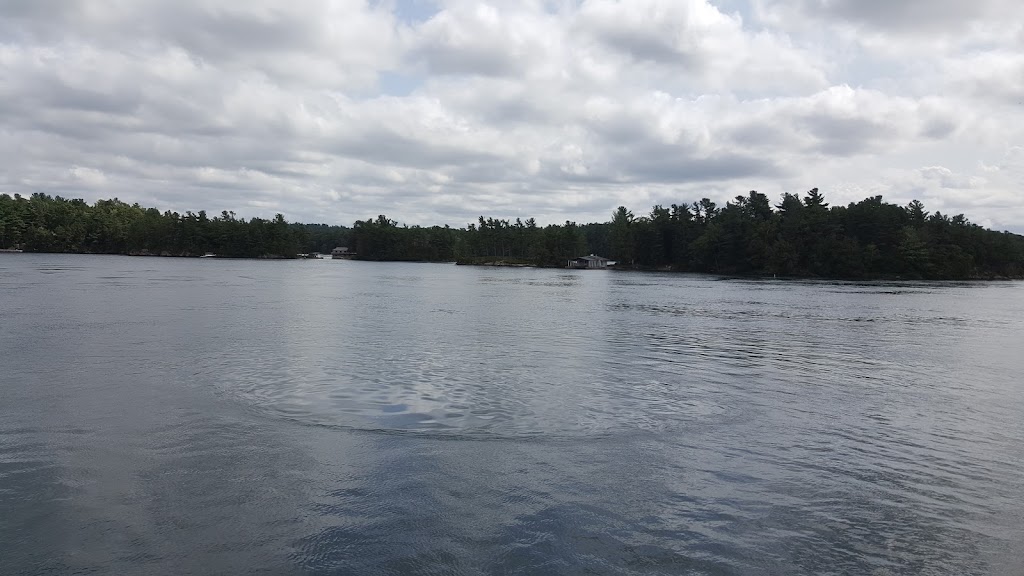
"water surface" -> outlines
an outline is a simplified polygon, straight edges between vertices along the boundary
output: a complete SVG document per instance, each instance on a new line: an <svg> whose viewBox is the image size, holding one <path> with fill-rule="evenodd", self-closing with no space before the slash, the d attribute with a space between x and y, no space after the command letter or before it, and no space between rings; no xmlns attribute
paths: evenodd
<svg viewBox="0 0 1024 576"><path fill-rule="evenodd" d="M12 254L0 256L0 570L14 574L114 573L427 574L1024 574L1024 343L1024 285L1016 283L848 283L740 280L669 274L486 268L323 260L283 262Z"/></svg>

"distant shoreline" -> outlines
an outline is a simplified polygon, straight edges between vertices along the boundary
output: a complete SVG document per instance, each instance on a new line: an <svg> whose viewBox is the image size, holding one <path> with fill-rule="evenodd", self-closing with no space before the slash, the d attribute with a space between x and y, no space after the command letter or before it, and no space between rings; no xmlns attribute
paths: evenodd
<svg viewBox="0 0 1024 576"><path fill-rule="evenodd" d="M791 281L817 281L868 282L977 282L1022 281L1024 276L976 276L965 278L923 278L906 275L891 275L867 277L849 277L798 275L732 274L671 269L666 267L652 267L617 265L596 269L587 269L540 265L529 263L497 261L473 262L460 261L400 260L382 260L345 258L350 261L383 263L430 264L464 266L486 268L526 268L556 270L571 270L621 272L658 273L676 275L693 274L732 279L773 279ZM1 253L70 255L140 257L178 259L202 259L202 255L100 253L94 252L46 252L3 249ZM214 255L207 258L218 260L281 261L309 260L307 258L271 256L261 257L241 257ZM322 260L333 260L326 257Z"/></svg>
<svg viewBox="0 0 1024 576"><path fill-rule="evenodd" d="M655 205L649 214L637 215L620 205L606 222L538 225L532 218L513 221L482 217L464 227L403 225L382 215L372 220L357 220L352 227L289 223L280 213L271 219L241 219L227 210L211 218L204 211L179 213L131 205L115 199L90 203L37 193L29 197L0 195L0 247L34 253L124 254L138 256L235 258L269 260L303 259L303 254L356 253L362 261L448 262L489 267L564 268L568 261L576 268L699 273L748 278L979 280L1024 278L1024 236L985 229L962 216L928 212L917 200L903 206L883 202L879 195L843 206L830 206L816 187L802 197L787 192L777 205L755 190L736 197L721 207L707 198L690 204Z"/></svg>
<svg viewBox="0 0 1024 576"><path fill-rule="evenodd" d="M105 256L116 256L138 258L196 259L239 260L309 260L311 259L295 256L290 257L277 255L255 256L237 256L194 254L176 254L164 253L160 254L150 253L96 252L72 251L40 251L3 249L0 253L39 254L68 255Z"/></svg>

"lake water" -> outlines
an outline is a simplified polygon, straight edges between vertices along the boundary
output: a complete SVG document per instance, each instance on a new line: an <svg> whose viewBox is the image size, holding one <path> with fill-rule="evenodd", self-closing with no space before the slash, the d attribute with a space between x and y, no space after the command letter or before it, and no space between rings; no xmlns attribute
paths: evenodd
<svg viewBox="0 0 1024 576"><path fill-rule="evenodd" d="M848 283L738 280L671 274L488 268L323 260L278 262L57 255L0 254L0 574L1003 574L1024 575L1024 286L1020 283Z"/></svg>

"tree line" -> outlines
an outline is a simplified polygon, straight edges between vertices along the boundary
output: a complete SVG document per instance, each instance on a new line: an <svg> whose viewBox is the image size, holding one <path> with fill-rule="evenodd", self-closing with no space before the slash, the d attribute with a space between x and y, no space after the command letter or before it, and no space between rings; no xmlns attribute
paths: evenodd
<svg viewBox="0 0 1024 576"><path fill-rule="evenodd" d="M533 218L524 222L518 218L514 223L507 220L480 217L477 223L469 223L466 228L403 226L381 214L374 220L356 221L352 229L353 246L359 258L371 260L444 261L466 264L495 264L541 266L564 266L567 260L585 253L588 244L578 225L568 221L563 225L538 226Z"/></svg>
<svg viewBox="0 0 1024 576"><path fill-rule="evenodd" d="M117 254L145 254L175 256L197 256L209 253L230 257L294 257L297 253L329 250L335 246L343 245L350 239L350 230L346 227L289 223L278 213L272 221L259 218L245 220L226 210L211 219L205 211L180 213L147 208L115 199L98 201L91 205L80 199L67 199L36 193L29 197L0 194L0 248L17 248L33 252Z"/></svg>
<svg viewBox="0 0 1024 576"><path fill-rule="evenodd" d="M969 222L963 214L950 217L939 212L929 213L917 199L904 206L887 203L879 195L845 206L830 206L816 187L802 197L787 192L774 208L766 195L754 191L736 197L721 208L707 198L689 205L654 206L649 215L636 217L624 207L616 209L608 226L607 244L611 257L629 266L736 275L767 275L858 279L889 277L940 279L1024 277L1024 236L989 230Z"/></svg>
<svg viewBox="0 0 1024 576"><path fill-rule="evenodd" d="M752 191L720 206L706 198L689 204L655 205L649 214L637 216L625 207L616 208L608 222L579 225L573 221L539 227L535 220L481 218L463 228L403 226L383 215L347 227L287 222L280 213L270 220L254 218L244 221L228 210L211 218L204 211L180 213L147 208L113 199L89 203L36 193L29 197L0 195L0 248L15 247L26 251L191 256L209 253L232 257L292 257L301 252L328 252L336 246L348 246L360 259L396 261L434 261L563 267L568 259L591 253L609 257L620 267L743 275L773 275L790 277L965 279L969 278L1024 277L1024 236L988 230L959 216L930 213L916 200L905 206L886 203L880 195L844 206L830 206L817 188L801 196L786 192L774 206L766 195Z"/></svg>

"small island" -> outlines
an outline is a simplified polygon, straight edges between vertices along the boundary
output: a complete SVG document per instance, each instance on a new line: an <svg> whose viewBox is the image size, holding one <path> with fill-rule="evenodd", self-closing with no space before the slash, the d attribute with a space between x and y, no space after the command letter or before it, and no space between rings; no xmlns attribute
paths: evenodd
<svg viewBox="0 0 1024 576"><path fill-rule="evenodd" d="M601 268L711 273L738 276L855 279L921 279L944 280L1024 278L1024 235L989 230L970 222L965 216L928 212L917 199L904 206L886 203L880 195L843 206L831 206L816 187L802 196L786 192L774 206L767 196L753 190L720 206L706 198L690 203L654 206L648 214L638 216L625 207L616 208L608 222L581 224L570 221L540 227L535 220L481 218L463 228L405 226L383 215L347 226L288 223L280 213L271 219L241 219L229 210L210 218L205 211L181 213L148 208L114 199L90 203L37 193L29 197L0 194L0 249L5 252L45 252L161 256L290 259L347 248L343 259L442 262L473 265L589 268L581 263L589 255L601 255Z"/></svg>

